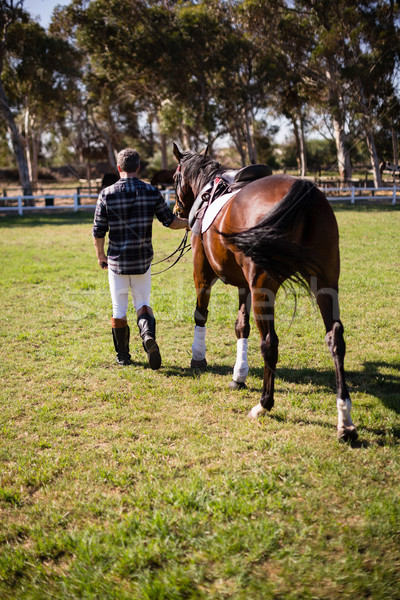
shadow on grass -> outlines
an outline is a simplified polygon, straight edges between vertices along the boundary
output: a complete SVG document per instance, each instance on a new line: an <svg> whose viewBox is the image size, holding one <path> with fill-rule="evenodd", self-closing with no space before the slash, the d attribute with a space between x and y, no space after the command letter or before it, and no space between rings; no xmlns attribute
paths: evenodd
<svg viewBox="0 0 400 600"><path fill-rule="evenodd" d="M346 376L351 392L358 391L371 395L379 399L389 409L400 415L400 363L378 362L365 362L362 371L346 371ZM277 378L289 383L300 384L311 384L324 390L328 393L335 393L335 378L333 364L331 369L322 371L310 368L303 368L295 369L283 367L277 369ZM176 365L164 367L164 371L167 376L175 376L196 378L204 371ZM232 367L215 363L207 365L206 372L215 375L225 376L232 375ZM249 391L259 391L262 385L263 373L263 367L251 368L252 376L259 379L260 386L248 385ZM388 369L396 372L388 375L381 372Z"/></svg>
<svg viewBox="0 0 400 600"><path fill-rule="evenodd" d="M193 379L198 378L201 374L206 373L223 376L232 375L233 370L231 366L224 365L220 365L213 363L215 364L210 364L204 369L191 368L190 366L184 367L176 365L168 366L164 367L164 372L167 376L171 376L186 377Z"/></svg>
<svg viewBox="0 0 400 600"><path fill-rule="evenodd" d="M382 361L373 363L365 362L361 371L347 371L346 374L350 392L358 391L375 397L387 408L400 415L400 364L396 362L392 363ZM292 369L283 367L277 369L277 377L285 382L297 384L311 384L324 393L331 394L334 402L335 394L335 378L333 366L331 370L324 371L307 368ZM387 445L387 436L389 435L400 444L400 427L394 427L389 430L382 428L367 428L367 431L378 438L377 444ZM177 376L195 379L201 375L202 371L188 367L168 366L163 371L169 376ZM273 419L303 425L316 425L331 429L331 425L317 419L295 419L288 417L284 418L272 411L269 416ZM232 367L224 365L212 364L207 367L206 372L214 375L227 376L232 375ZM251 369L252 375L259 380L259 386L247 385L247 392L260 392L262 387L263 369L259 367ZM365 440L359 439L351 442L351 446L355 448L368 448L370 443ZM395 371L388 375L381 372L386 370Z"/></svg>

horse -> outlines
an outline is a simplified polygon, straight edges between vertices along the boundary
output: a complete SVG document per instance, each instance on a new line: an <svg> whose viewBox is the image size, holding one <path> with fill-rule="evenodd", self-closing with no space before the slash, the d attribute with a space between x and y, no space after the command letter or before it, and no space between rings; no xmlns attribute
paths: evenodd
<svg viewBox="0 0 400 600"><path fill-rule="evenodd" d="M160 187L160 189L165 189L169 185L173 185L173 177L175 173L175 169L169 170L171 169L163 169L156 172L152 177L150 182L152 186L156 187Z"/></svg>
<svg viewBox="0 0 400 600"><path fill-rule="evenodd" d="M286 175L272 174L246 183L227 201L206 231L191 235L194 281L197 298L194 316L194 332L191 368L206 369L206 326L211 289L217 279L237 287L239 300L235 330L237 341L237 353L230 389L243 389L248 373L247 346L250 329L249 319L251 306L260 337L260 349L264 360L263 387L260 401L248 412L249 419L256 419L273 408L275 371L278 359L278 339L274 323L274 308L276 295L281 285L290 285L294 291L299 283L316 299L326 330L325 339L335 367L338 412L337 439L347 441L357 439L358 435L351 418L351 400L345 378L344 363L345 352L344 329L339 315L338 285L340 266L338 225L333 211L324 194L310 181ZM182 151L174 143L174 154L178 162L174 177L176 200L174 211L183 217L188 217L195 200L210 183L224 177L225 169L208 154L208 147L201 153Z"/></svg>

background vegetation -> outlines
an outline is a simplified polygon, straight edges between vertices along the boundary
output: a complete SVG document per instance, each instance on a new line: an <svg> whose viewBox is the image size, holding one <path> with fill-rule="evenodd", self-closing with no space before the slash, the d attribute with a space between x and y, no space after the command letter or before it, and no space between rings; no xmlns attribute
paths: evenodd
<svg viewBox="0 0 400 600"><path fill-rule="evenodd" d="M382 161L398 162L399 100L399 4L390 0L294 0L179 0L73 0L66 6L55 9L50 26L46 31L23 10L24 0L4 0L0 5L0 125L5 135L0 154L4 166L17 164L26 194L36 184L38 165L87 163L89 168L99 158L115 168L115 151L128 144L136 146L152 166L168 168L171 158L168 152L172 139L185 148L198 149L211 142L235 147L237 163L268 162L275 168L298 168L302 176L307 174L307 165L316 169L335 166L341 180L350 180L355 163L370 164L376 187L381 183L379 166ZM274 119L281 118L292 128L294 148L276 152L274 145ZM307 146L315 131L325 132L328 142Z"/></svg>
<svg viewBox="0 0 400 600"><path fill-rule="evenodd" d="M0 596L6 600L155 599L351 599L396 600L400 587L400 457L399 247L399 209L393 208L336 208L341 234L342 271L340 297L347 344L346 367L360 439L352 446L337 443L335 433L337 417L333 365L324 341L323 324L313 305L302 296L293 322L293 299L282 294L278 301L277 325L280 343L275 409L256 424L245 419L248 411L260 398L262 363L253 319L249 347L250 371L247 390L237 393L228 391L235 355L236 290L216 284L211 303L207 337L209 371L197 375L189 369L195 304L190 253L171 271L153 278L153 301L164 364L158 373L148 369L130 308L132 367L120 368L115 364L110 325L110 302L106 274L97 268L91 237L91 215L83 213L8 217L1 220L2 285L0 291L2 311L0 363ZM178 242L180 234L167 231L155 222L156 259L168 255Z"/></svg>

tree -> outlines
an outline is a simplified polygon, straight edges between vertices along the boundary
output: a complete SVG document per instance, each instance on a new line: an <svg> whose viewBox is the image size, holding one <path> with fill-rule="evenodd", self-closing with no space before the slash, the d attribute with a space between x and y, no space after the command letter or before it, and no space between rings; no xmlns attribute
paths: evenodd
<svg viewBox="0 0 400 600"><path fill-rule="evenodd" d="M3 84L4 70L6 59L6 53L7 37L9 29L14 21L22 16L22 10L23 0L3 0L0 4L0 112L6 122L8 130L10 134L13 149L19 170L20 180L24 196L30 196L32 193L32 188L29 176L29 171L24 149L24 141L18 128L8 99Z"/></svg>
<svg viewBox="0 0 400 600"><path fill-rule="evenodd" d="M8 60L4 70L4 84L8 96L19 115L24 138L30 180L34 190L37 184L38 168L38 160L43 134L64 119L66 106L77 97L77 80L79 76L80 57L78 52L62 39L50 35L36 22L19 20L10 25L7 44Z"/></svg>
<svg viewBox="0 0 400 600"><path fill-rule="evenodd" d="M272 104L279 69L278 60L279 53L276 47L276 29L280 18L281 0L273 0L268 2L260 2L256 0L241 0L231 2L231 27L228 40L231 48L231 53L216 91L216 97L223 110L223 119L241 157L242 164L258 162L256 132L265 129L265 109Z"/></svg>
<svg viewBox="0 0 400 600"><path fill-rule="evenodd" d="M374 177L374 185L379 188L382 184L376 140L376 133L381 123L387 120L390 114L394 115L397 105L394 98L394 90L393 86L400 50L398 25L399 7L392 1L381 0L377 2L365 0L356 4L357 10L352 11L349 17L341 24L348 40L347 49L348 56L346 70L346 75L353 83L350 89L350 93L361 130L365 137Z"/></svg>
<svg viewBox="0 0 400 600"><path fill-rule="evenodd" d="M284 115L292 124L296 144L298 168L300 176L305 176L307 171L307 157L306 138L307 116L310 111L308 81L304 76L304 67L309 63L313 46L313 32L310 21L306 19L299 19L298 13L285 7L281 12L281 16L277 30L277 47L279 51L278 62L281 68L277 70L276 85L274 97L277 112Z"/></svg>
<svg viewBox="0 0 400 600"><path fill-rule="evenodd" d="M398 36L396 30L396 12L393 0L361 0L339 0L333 3L328 0L296 0L295 5L301 18L310 20L315 30L310 63L304 67L304 74L311 83L309 97L312 103L330 116L337 148L339 173L343 181L347 181L351 176L349 135L350 128L366 138L376 185L380 184L379 164L374 137L376 125L379 115L386 103L385 98L390 90L390 81L393 76L396 53L398 56Z"/></svg>

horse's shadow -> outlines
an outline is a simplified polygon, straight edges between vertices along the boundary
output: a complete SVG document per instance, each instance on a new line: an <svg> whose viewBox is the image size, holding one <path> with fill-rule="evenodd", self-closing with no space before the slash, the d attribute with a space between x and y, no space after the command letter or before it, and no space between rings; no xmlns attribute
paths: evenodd
<svg viewBox="0 0 400 600"><path fill-rule="evenodd" d="M376 398L387 408L400 416L400 362L373 362L365 361L361 370L347 370L346 375L349 387L351 393L359 392L368 394ZM319 370L308 368L301 368L296 369L285 367L277 367L277 378L289 383L300 384L307 384L312 383L315 387L328 394L335 394L335 375L333 369ZM200 378L202 371L186 367L173 365L164 367L164 371L167 376L186 377L192 379ZM226 376L232 376L232 366L215 363L207 366L206 372L213 375ZM259 381L261 385L247 384L247 392L260 392L263 375L263 367L254 367L250 369L254 380ZM388 432L383 428L365 428L379 438L385 436ZM400 427L395 427L390 430L393 437L400 440ZM360 440L352 443L352 447L368 447L368 442ZM283 418L273 412L270 417L279 420ZM384 374L386 370L394 371L394 373ZM328 424L320 422L321 427Z"/></svg>
<svg viewBox="0 0 400 600"><path fill-rule="evenodd" d="M362 370L356 371L346 370L346 377L351 391L357 391L369 394L377 398L388 408L400 415L400 363L378 362L365 362ZM299 384L312 383L317 387L323 388L328 392L334 392L335 386L335 377L333 369L319 370L301 367L297 369L278 366L276 374L278 378L290 383ZM204 371L214 375L227 376L232 375L232 366L212 363L204 370L194 369L188 366L170 365L164 367L164 373L168 376L174 376L187 377L193 379L198 378ZM250 385L247 388L251 391L260 391L263 375L263 367L251 367L251 373L254 378L260 380L260 386ZM386 375L381 372L382 369L396 370L395 374Z"/></svg>

